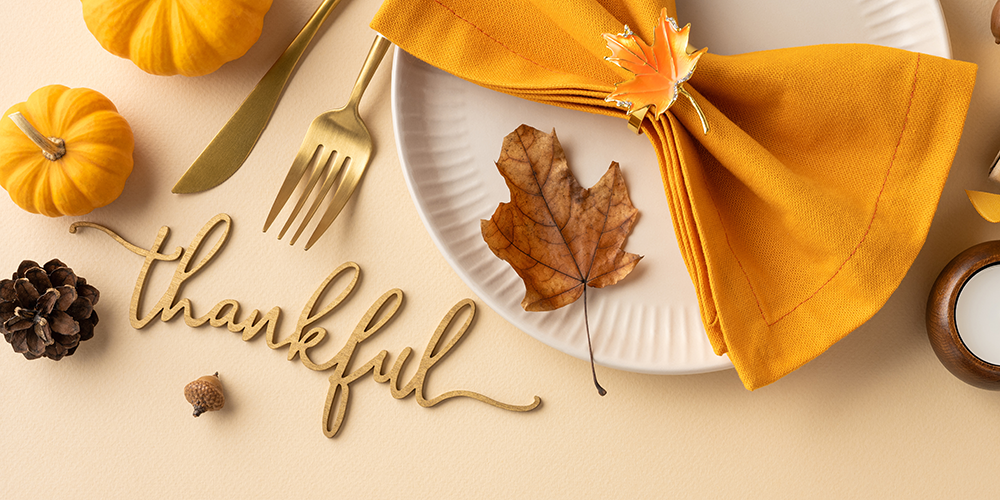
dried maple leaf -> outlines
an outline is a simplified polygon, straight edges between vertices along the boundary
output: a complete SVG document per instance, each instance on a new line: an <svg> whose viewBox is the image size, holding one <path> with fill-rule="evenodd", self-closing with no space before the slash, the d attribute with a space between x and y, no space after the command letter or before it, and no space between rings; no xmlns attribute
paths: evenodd
<svg viewBox="0 0 1000 500"><path fill-rule="evenodd" d="M703 48L691 54L687 52L690 24L678 29L675 19L667 16L667 10L662 8L659 21L656 27L652 46L646 44L625 25L625 34L602 34L612 54L607 60L629 71L635 75L632 79L618 83L614 92L607 96L607 101L616 103L627 110L642 109L651 106L655 108L657 116L662 115L676 100L679 94L688 97L698 112L706 133L708 127L702 111L693 98L682 86L692 75L698 60L707 49Z"/></svg>
<svg viewBox="0 0 1000 500"><path fill-rule="evenodd" d="M586 316L586 288L613 285L630 273L642 257L621 250L639 214L631 202L618 164L614 162L594 187L584 190L572 174L555 133L547 134L526 125L522 125L504 139L501 155L496 165L510 190L511 202L499 204L491 219L480 222L483 236L493 253L509 263L525 283L526 293L521 305L526 311L548 311L567 305L583 296Z"/></svg>

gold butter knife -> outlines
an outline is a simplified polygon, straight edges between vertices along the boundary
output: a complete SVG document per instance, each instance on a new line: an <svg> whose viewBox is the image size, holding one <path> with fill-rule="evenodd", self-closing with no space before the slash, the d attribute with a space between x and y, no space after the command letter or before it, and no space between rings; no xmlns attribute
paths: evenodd
<svg viewBox="0 0 1000 500"><path fill-rule="evenodd" d="M342 0L324 0L288 47L267 72L233 115L172 189L173 193L183 194L200 192L219 185L235 173L246 160L266 125L293 71L305 50L333 9Z"/></svg>

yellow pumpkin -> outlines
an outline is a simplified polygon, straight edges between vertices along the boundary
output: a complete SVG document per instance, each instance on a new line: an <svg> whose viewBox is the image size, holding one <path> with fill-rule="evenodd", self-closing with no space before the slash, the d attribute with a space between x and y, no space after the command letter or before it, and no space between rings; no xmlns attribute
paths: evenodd
<svg viewBox="0 0 1000 500"><path fill-rule="evenodd" d="M114 54L129 59L146 72L159 75L173 75L200 76L217 70L221 65L244 55L260 36L264 17L273 0L82 0L83 14L87 27L105 49Z"/></svg>
<svg viewBox="0 0 1000 500"><path fill-rule="evenodd" d="M70 89L61 85L50 85L37 90L30 95L26 102L15 104L0 119L0 183L17 205L27 211L53 217L65 215L81 215L108 204L119 196L133 167L134 138L130 126L111 101L97 91L84 88Z"/></svg>

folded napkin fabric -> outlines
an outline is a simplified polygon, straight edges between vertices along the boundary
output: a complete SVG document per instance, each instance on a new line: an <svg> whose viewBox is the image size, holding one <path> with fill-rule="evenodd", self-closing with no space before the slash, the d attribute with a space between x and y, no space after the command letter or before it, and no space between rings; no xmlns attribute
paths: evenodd
<svg viewBox="0 0 1000 500"><path fill-rule="evenodd" d="M703 322L716 354L728 354L748 390L767 385L819 355L878 311L900 283L924 242L960 137L975 78L976 65L879 46L844 44L790 48L731 56L703 54L692 77L685 85L704 111L712 131L705 135L694 107L683 98L659 118L647 118L642 127L654 147L678 243L698 295ZM675 17L672 0L385 0L371 27L420 60L485 87L538 102L627 118L627 113L604 98L632 75L605 60L610 53L601 34L623 32L625 24L648 44L662 8Z"/></svg>

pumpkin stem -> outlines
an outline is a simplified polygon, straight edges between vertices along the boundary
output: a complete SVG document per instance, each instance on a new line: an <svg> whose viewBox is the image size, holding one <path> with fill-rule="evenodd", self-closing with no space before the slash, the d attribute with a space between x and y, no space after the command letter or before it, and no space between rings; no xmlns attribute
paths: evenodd
<svg viewBox="0 0 1000 500"><path fill-rule="evenodd" d="M48 138L43 135L19 112L16 112L8 116L28 138L42 150L42 154L48 159L54 161L59 159L66 154L65 142L60 138Z"/></svg>

